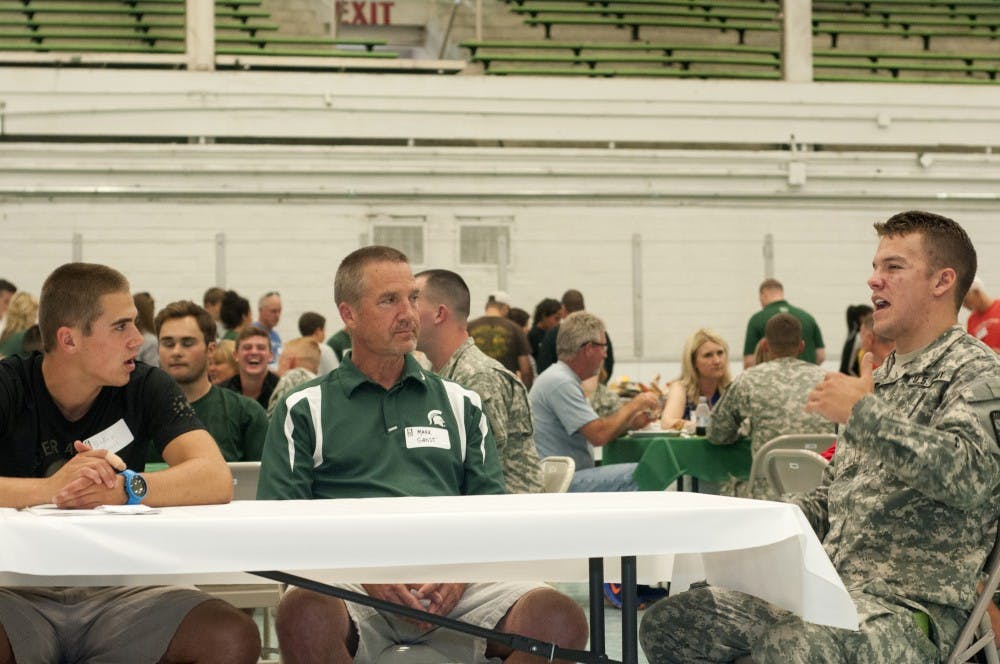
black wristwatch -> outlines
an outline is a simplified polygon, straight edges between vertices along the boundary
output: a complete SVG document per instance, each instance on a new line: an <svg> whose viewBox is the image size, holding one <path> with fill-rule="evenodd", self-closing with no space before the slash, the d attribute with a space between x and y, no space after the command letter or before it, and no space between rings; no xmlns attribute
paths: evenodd
<svg viewBox="0 0 1000 664"><path fill-rule="evenodd" d="M139 504L146 497L148 489L146 481L142 475L129 469L120 472L124 479L124 487L127 499L126 504L131 505Z"/></svg>

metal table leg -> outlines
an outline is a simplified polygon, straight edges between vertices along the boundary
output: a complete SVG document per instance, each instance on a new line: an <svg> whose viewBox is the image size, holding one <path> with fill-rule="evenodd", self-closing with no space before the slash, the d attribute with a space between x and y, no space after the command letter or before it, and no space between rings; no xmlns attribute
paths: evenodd
<svg viewBox="0 0 1000 664"><path fill-rule="evenodd" d="M638 631L637 608L637 573L636 558L631 556L621 558L622 580L622 664L638 664Z"/></svg>
<svg viewBox="0 0 1000 664"><path fill-rule="evenodd" d="M590 616L590 652L602 656L606 655L603 587L604 583L603 570L603 558L590 558L589 563L589 594Z"/></svg>

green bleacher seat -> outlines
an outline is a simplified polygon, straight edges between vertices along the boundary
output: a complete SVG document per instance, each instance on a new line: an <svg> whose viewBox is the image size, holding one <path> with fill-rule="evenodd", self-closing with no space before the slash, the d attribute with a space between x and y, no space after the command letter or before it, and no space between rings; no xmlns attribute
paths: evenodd
<svg viewBox="0 0 1000 664"><path fill-rule="evenodd" d="M470 61L483 63L484 70L488 71L492 62L517 63L537 63L586 65L593 69L599 64L610 63L639 64L658 64L668 66L677 66L684 70L690 69L692 65L702 65L707 64L741 66L759 67L769 70L780 70L780 62L772 58L738 58L730 56L712 56L689 54L658 55L642 54L609 54L605 53L582 55L506 53L485 53L481 52L472 57Z"/></svg>
<svg viewBox="0 0 1000 664"><path fill-rule="evenodd" d="M543 41L477 40L468 40L460 43L461 46L470 50L472 56L476 55L477 50L482 48L499 49L525 49L568 50L577 55L586 50L607 51L611 50L630 51L661 52L668 56L677 50L699 52L709 51L714 52L746 54L767 54L779 59L780 53L778 48L747 46L732 46L721 44L689 44L645 42L563 42L549 40Z"/></svg>
<svg viewBox="0 0 1000 664"><path fill-rule="evenodd" d="M0 51L61 52L98 52L121 53L145 53L184 54L184 46L172 46L143 44L131 45L127 44L103 43L98 46L91 42L55 42L42 44L22 43L0 39Z"/></svg>
<svg viewBox="0 0 1000 664"><path fill-rule="evenodd" d="M831 48L838 46L839 36L845 34L859 35L870 37L897 37L908 38L913 37L920 38L925 50L929 50L932 38L937 37L984 38L995 40L1000 36L1000 32L978 32L970 30L917 28L906 29L900 28L889 28L862 26L813 26L813 35L828 35L831 40Z"/></svg>
<svg viewBox="0 0 1000 664"><path fill-rule="evenodd" d="M373 51L376 46L386 46L387 40L379 39L343 38L269 35L265 36L248 37L234 36L217 36L216 41L220 44L233 44L237 43L256 46L263 49L273 46L328 46L332 47L339 46L363 46L367 52Z"/></svg>
<svg viewBox="0 0 1000 664"><path fill-rule="evenodd" d="M397 59L400 55L396 52L386 51L315 49L271 47L261 48L253 46L248 47L230 46L217 46L216 53L220 55L257 56L310 57L364 58L375 59Z"/></svg>
<svg viewBox="0 0 1000 664"><path fill-rule="evenodd" d="M752 20L771 21L775 19L776 13L772 10L755 11L749 10L732 10L724 12L718 11L694 14L689 10L670 7L647 6L633 7L622 4L596 7L580 5L555 5L547 3L526 3L520 6L512 8L512 13L527 14L533 18L542 15L592 15L625 17L630 16L658 16L668 18L700 18L708 22L717 21L723 24L732 20Z"/></svg>
<svg viewBox="0 0 1000 664"><path fill-rule="evenodd" d="M510 75L533 76L568 76L605 77L643 77L666 78L724 78L766 80L778 80L781 74L765 72L733 72L722 74L715 72L703 72L668 68L632 69L627 68L593 69L530 68L520 67L499 67L489 70L487 74L502 76Z"/></svg>
<svg viewBox="0 0 1000 664"><path fill-rule="evenodd" d="M724 24L690 20L634 17L634 18L600 17L567 17L547 16L543 17L524 19L526 25L539 25L544 28L546 40L551 38L551 28L556 25L577 26L606 26L620 28L629 28L632 40L637 41L640 37L640 28L645 26L684 29L710 29L724 32L732 30L738 34L738 43L744 44L746 31L778 32L781 27L778 20L753 22L745 21L736 22L728 21Z"/></svg>

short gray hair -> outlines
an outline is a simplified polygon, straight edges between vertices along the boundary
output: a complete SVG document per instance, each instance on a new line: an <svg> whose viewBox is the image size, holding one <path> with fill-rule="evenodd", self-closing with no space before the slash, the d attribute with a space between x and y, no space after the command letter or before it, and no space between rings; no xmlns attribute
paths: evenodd
<svg viewBox="0 0 1000 664"><path fill-rule="evenodd" d="M561 322L557 336L556 345L557 356L559 360L567 361L573 358L587 342L600 342L600 335L605 332L605 326L602 320L596 316L585 311L579 311L569 315Z"/></svg>

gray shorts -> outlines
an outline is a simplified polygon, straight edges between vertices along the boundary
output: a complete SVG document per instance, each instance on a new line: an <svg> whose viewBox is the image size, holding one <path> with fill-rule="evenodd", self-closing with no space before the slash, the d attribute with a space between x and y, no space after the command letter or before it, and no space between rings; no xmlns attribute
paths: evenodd
<svg viewBox="0 0 1000 664"><path fill-rule="evenodd" d="M20 587L0 589L0 621L9 639L16 661L34 664L57 664L61 662L86 662L93 664L156 662L162 657L181 622L193 608L212 597L192 588L176 587Z"/></svg>
<svg viewBox="0 0 1000 664"><path fill-rule="evenodd" d="M370 607L347 602L347 608L359 635L359 647L354 661L358 664L367 664L373 662L383 650L395 644L426 643L453 661L467 663L484 663L488 661L485 656L486 640L443 628L434 629L429 633L400 617L387 613L380 613ZM530 591L548 586L538 583L470 583L456 607L447 617L490 629L497 625L517 600ZM342 588L364 594L364 588L360 585L337 585Z"/></svg>

